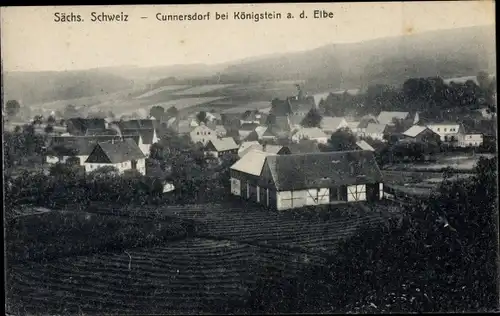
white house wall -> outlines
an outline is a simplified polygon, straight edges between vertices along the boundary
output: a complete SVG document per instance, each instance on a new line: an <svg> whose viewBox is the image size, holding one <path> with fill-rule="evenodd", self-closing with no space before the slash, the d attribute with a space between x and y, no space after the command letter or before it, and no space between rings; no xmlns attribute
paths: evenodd
<svg viewBox="0 0 500 316"><path fill-rule="evenodd" d="M238 196L241 196L241 182L240 180L235 178L231 178L231 194Z"/></svg>
<svg viewBox="0 0 500 316"><path fill-rule="evenodd" d="M347 187L347 200L348 202L361 201L366 201L366 185L362 184L364 185L352 185Z"/></svg>
<svg viewBox="0 0 500 316"><path fill-rule="evenodd" d="M330 200L330 190L327 188L322 188L318 189L309 189L305 191L306 193L306 205L312 205L329 204Z"/></svg>

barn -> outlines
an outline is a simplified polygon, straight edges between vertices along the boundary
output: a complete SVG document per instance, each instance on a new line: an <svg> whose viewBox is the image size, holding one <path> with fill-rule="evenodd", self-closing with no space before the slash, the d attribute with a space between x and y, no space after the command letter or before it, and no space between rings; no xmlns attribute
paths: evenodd
<svg viewBox="0 0 500 316"><path fill-rule="evenodd" d="M358 150L353 151L314 153L283 155L268 155L256 152L252 156L246 155L232 167L232 184L233 194L265 205L272 209L283 210L318 205L347 203L359 201L375 201L383 198L383 178L372 152L368 151Z"/></svg>
<svg viewBox="0 0 500 316"><path fill-rule="evenodd" d="M262 203L267 205L267 191L259 186L261 172L265 162L266 157L275 154L268 153L258 150L251 150L234 164L230 167L231 194L240 197Z"/></svg>

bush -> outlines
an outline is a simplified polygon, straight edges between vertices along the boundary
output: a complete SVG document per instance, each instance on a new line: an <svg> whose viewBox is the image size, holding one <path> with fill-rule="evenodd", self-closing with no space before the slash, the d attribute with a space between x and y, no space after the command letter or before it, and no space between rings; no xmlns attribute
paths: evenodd
<svg viewBox="0 0 500 316"><path fill-rule="evenodd" d="M94 214L82 212L53 211L37 215L25 216L9 220L6 224L6 255L9 262L32 260L47 260L64 256L86 254L101 251L116 251L124 248L151 245L167 240L186 237L187 226L179 221L167 220L153 222L134 218Z"/></svg>

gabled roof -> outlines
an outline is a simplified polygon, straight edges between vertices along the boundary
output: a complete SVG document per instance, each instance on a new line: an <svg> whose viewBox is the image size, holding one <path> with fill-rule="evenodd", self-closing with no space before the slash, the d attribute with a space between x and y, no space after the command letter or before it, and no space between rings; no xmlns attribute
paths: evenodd
<svg viewBox="0 0 500 316"><path fill-rule="evenodd" d="M275 131L271 128L267 128L262 135L264 137L268 137L273 136L271 137L276 137L278 136L276 131Z"/></svg>
<svg viewBox="0 0 500 316"><path fill-rule="evenodd" d="M290 115L289 120L290 118L290 124L293 125L301 125L302 122L304 118L304 116L298 115Z"/></svg>
<svg viewBox="0 0 500 316"><path fill-rule="evenodd" d="M387 111L386 111L381 111L377 118L377 119L380 124L391 124L394 118L399 119L405 119L409 117L410 113L408 112Z"/></svg>
<svg viewBox="0 0 500 316"><path fill-rule="evenodd" d="M344 117L338 117L324 116L321 121L321 128L325 130L335 130L339 128L343 122L346 122Z"/></svg>
<svg viewBox="0 0 500 316"><path fill-rule="evenodd" d="M287 100L273 100L270 113L271 114L275 116L286 116L292 113L292 110L290 104Z"/></svg>
<svg viewBox="0 0 500 316"><path fill-rule="evenodd" d="M299 100L295 98L288 98L288 102L289 102L292 113L300 112L304 112L306 113L310 111L311 109L315 107L315 104L314 97L310 96L305 98L301 100Z"/></svg>
<svg viewBox="0 0 500 316"><path fill-rule="evenodd" d="M96 145L97 141L91 139L85 138L75 138L64 142L54 143L49 147L56 155L65 156L72 156L73 154L77 156L88 156L92 151Z"/></svg>
<svg viewBox="0 0 500 316"><path fill-rule="evenodd" d="M384 133L385 129L386 131L387 125L385 124L383 124L369 123L366 128L366 133L373 134L377 134Z"/></svg>
<svg viewBox="0 0 500 316"><path fill-rule="evenodd" d="M285 146L277 145L266 145L264 146L263 147L263 151L267 153L276 154L278 154L284 147Z"/></svg>
<svg viewBox="0 0 500 316"><path fill-rule="evenodd" d="M253 150L258 150L263 151L263 146L261 145L257 142L246 142L241 145L239 151L238 150L238 155L239 157L243 157L245 155L249 152Z"/></svg>
<svg viewBox="0 0 500 316"><path fill-rule="evenodd" d="M255 131L258 137L259 138L263 137L262 136L268 128L267 126L260 126L256 127L254 131Z"/></svg>
<svg viewBox="0 0 500 316"><path fill-rule="evenodd" d="M361 141L356 142L356 144L361 150L374 151L376 150L369 144L364 140L359 140Z"/></svg>
<svg viewBox="0 0 500 316"><path fill-rule="evenodd" d="M303 140L298 143L292 144L291 144L287 146L292 154L316 153L321 152L318 145L315 141L309 140Z"/></svg>
<svg viewBox="0 0 500 316"><path fill-rule="evenodd" d="M220 152L230 150L234 150L238 149L238 145L237 145L232 137L226 137L224 138L219 138L211 140L207 143L207 147L211 144L213 145L217 152Z"/></svg>
<svg viewBox="0 0 500 316"><path fill-rule="evenodd" d="M360 124L360 122L358 121L351 121L349 122L348 120L347 125L347 127L352 130L355 129L357 129Z"/></svg>
<svg viewBox="0 0 500 316"><path fill-rule="evenodd" d="M277 190L283 191L325 187L333 187L343 185L348 185L358 183L375 183L382 182L382 175L372 152L368 151L344 151L342 152L331 152L307 154L275 155L266 157L265 165L270 171L272 179L263 179L263 181L272 180Z"/></svg>
<svg viewBox="0 0 500 316"><path fill-rule="evenodd" d="M359 123L358 128L362 128L363 129L367 128L368 125L372 123L376 123L378 122L376 118L372 116L366 116L361 119Z"/></svg>
<svg viewBox="0 0 500 316"><path fill-rule="evenodd" d="M266 157L274 154L272 154L257 150L251 150L240 159L236 163L232 165L230 169L256 176L260 176Z"/></svg>
<svg viewBox="0 0 500 316"><path fill-rule="evenodd" d="M131 139L125 139L124 141L109 143L98 143L97 145L87 159L85 163L112 163L114 164L134 160L145 158L144 154L142 152L135 142Z"/></svg>
<svg viewBox="0 0 500 316"><path fill-rule="evenodd" d="M304 135L306 137L310 139L321 138L327 138L328 136L320 128L314 127L312 128L302 128L300 129L296 132L294 134L300 133Z"/></svg>
<svg viewBox="0 0 500 316"><path fill-rule="evenodd" d="M240 152L245 150L253 145L260 145L258 141L247 141L249 142L244 142L240 144L239 149L238 151Z"/></svg>
<svg viewBox="0 0 500 316"><path fill-rule="evenodd" d="M424 131L428 129L428 128L424 126L414 125L404 132L403 135L410 137L415 137Z"/></svg>
<svg viewBox="0 0 500 316"><path fill-rule="evenodd" d="M71 126L75 129L83 133L84 133L89 129L97 129L104 130L106 125L105 126L105 121L104 119L94 118L88 119L90 118L71 118L67 120L66 121L66 125L67 124Z"/></svg>

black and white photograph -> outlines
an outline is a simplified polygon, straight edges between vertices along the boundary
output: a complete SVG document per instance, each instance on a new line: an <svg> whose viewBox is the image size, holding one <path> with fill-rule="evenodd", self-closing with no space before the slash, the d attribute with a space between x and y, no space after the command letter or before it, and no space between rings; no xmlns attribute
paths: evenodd
<svg viewBox="0 0 500 316"><path fill-rule="evenodd" d="M447 1L157 5L5 6L0 7L5 316L35 315L346 314L500 312L495 1Z"/></svg>

